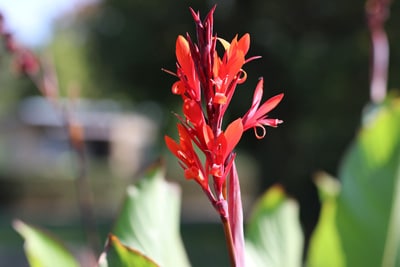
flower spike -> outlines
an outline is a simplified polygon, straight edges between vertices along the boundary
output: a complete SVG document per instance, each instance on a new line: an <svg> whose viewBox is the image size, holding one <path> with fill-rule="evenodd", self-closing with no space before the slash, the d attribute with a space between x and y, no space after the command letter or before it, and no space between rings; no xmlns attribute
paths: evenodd
<svg viewBox="0 0 400 267"><path fill-rule="evenodd" d="M223 223L231 260L233 266L244 267L244 251L242 207L240 196L239 180L235 164L236 153L234 151L244 132L250 128L254 129L256 137L260 139L264 137L266 133L265 126L276 127L283 121L277 119L269 118L268 113L278 105L283 98L283 94L276 95L261 104L263 92L263 78L259 81L255 89L251 106L242 118L238 118L223 128L223 118L238 85L246 81L247 75L243 68L245 64L260 57L256 56L246 58L250 45L250 35L246 33L240 37L236 35L230 42L218 37L213 32L213 14L215 10L215 5L209 12L205 19L201 20L200 13L190 9L196 26L197 43L193 41L189 34L179 35L176 41L176 50L177 66L176 73L165 71L179 78L172 86L172 93L180 95L183 102L183 117L177 115L179 122L177 126L179 137L179 142L174 141L171 137L165 136L165 141L168 148L179 160L179 165L183 168L185 178L195 180L200 186L220 216ZM223 54L219 55L216 49L217 42L223 46ZM262 129L260 133L256 130Z"/></svg>

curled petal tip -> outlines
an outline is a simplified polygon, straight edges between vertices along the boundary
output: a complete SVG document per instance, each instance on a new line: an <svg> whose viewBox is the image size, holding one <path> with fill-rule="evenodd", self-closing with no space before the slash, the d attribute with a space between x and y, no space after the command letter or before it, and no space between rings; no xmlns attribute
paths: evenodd
<svg viewBox="0 0 400 267"><path fill-rule="evenodd" d="M278 119L274 119L266 118L268 119L261 120L262 124L266 125L267 126L274 127L274 128L278 127L279 124L283 123L283 120Z"/></svg>

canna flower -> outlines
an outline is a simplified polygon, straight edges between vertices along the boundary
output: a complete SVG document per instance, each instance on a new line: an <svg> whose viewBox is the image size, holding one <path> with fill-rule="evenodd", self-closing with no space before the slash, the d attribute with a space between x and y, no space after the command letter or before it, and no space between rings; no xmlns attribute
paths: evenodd
<svg viewBox="0 0 400 267"><path fill-rule="evenodd" d="M246 34L238 41L236 35L231 44L223 39L219 38L218 39L224 47L225 53L222 59L218 57L217 53L215 51L214 57L213 76L213 80L215 87L215 93L214 97L213 102L219 104L226 104L228 100L232 97L234 91L235 85L231 83L236 79L236 83L241 83L245 81L245 75L242 79L240 76L241 73L245 74L245 72L241 69L245 62L245 55L249 49L250 41L250 35Z"/></svg>
<svg viewBox="0 0 400 267"><path fill-rule="evenodd" d="M183 116L176 115L179 121L177 125L179 140L175 141L170 136L165 136L165 141L168 148L177 158L184 171L185 179L192 179L199 184L220 216L223 223L230 249L234 250L230 255L234 266L244 266L242 216L242 207L240 197L240 188L235 163L236 155L234 151L244 132L253 127L257 139L265 138L266 132L265 126L276 127L283 121L271 118L267 114L276 107L283 98L283 94L276 95L261 104L263 93L263 79L261 78L256 87L250 109L241 117L228 124L223 128L223 118L238 85L246 81L247 75L243 68L246 63L259 57L246 58L250 45L250 35L247 33L240 37L236 36L229 42L213 34L213 17L214 7L202 22L199 14L190 9L196 25L197 43L193 42L189 34L178 36L176 42L176 72L167 71L178 78L171 88L173 94L180 95L183 101L182 110ZM222 45L223 51L221 57L217 52L216 48L217 44Z"/></svg>
<svg viewBox="0 0 400 267"><path fill-rule="evenodd" d="M179 95L186 96L197 101L200 101L200 86L195 68L194 62L190 54L190 50L188 41L182 36L178 36L176 43L176 54L178 65L177 75L180 80L175 83L172 87L172 92Z"/></svg>
<svg viewBox="0 0 400 267"><path fill-rule="evenodd" d="M268 100L260 106L263 93L263 79L260 80L255 90L251 107L245 115L228 125L226 129L222 129L222 122L224 114L233 96L237 85L246 81L247 75L243 68L244 64L258 57L246 58L250 45L250 36L247 32L241 37L236 36L229 42L212 34L214 7L202 23L200 16L191 9L197 28L198 44L194 43L187 33L186 37L179 35L176 42L177 71L173 74L179 79L172 85L172 93L182 96L184 118L179 117L180 123L178 122L179 144L166 135L165 139L167 146L172 153L179 159L181 167L184 169L185 177L196 181L207 191L209 178L213 176L215 191L221 195L223 185L230 170L235 155L233 151L245 131L253 127L257 138L263 138L266 133L265 126L277 127L283 121L267 117L268 113L279 104L284 94L280 94ZM195 150L196 145L204 155L205 159L203 166ZM219 56L216 50L217 42L221 44L224 50L223 56ZM261 129L261 134L256 130Z"/></svg>
<svg viewBox="0 0 400 267"><path fill-rule="evenodd" d="M208 188L208 177L205 173L202 166L201 162L199 158L194 150L191 137L187 129L183 125L178 124L178 128L179 136L180 143L178 145L174 140L167 136L165 138L166 144L170 151L180 160L180 164L184 170L184 174L187 179L193 179L197 182L204 188Z"/></svg>
<svg viewBox="0 0 400 267"><path fill-rule="evenodd" d="M276 127L284 121L277 119L268 118L268 112L275 108L283 98L283 94L279 94L269 99L265 102L259 108L263 92L263 78L260 78L255 90L253 98L252 105L248 112L243 116L244 131L250 128L254 128L255 135L258 139L262 139L265 135L266 131L264 126ZM262 133L260 136L257 132L257 127L262 128Z"/></svg>

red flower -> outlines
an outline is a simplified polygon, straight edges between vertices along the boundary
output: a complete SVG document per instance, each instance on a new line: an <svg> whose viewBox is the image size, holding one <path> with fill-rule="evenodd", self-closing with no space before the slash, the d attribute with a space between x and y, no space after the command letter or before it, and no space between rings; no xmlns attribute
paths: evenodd
<svg viewBox="0 0 400 267"><path fill-rule="evenodd" d="M188 97L197 101L200 101L200 86L193 60L191 54L188 41L182 36L178 36L176 43L176 55L178 63L177 75L180 80L175 83L172 87L172 91L174 94L185 95Z"/></svg>
<svg viewBox="0 0 400 267"><path fill-rule="evenodd" d="M176 143L171 137L165 136L165 141L167 146L172 153L180 160L180 164L184 170L184 174L187 179L194 179L204 188L208 188L208 175L205 175L201 162L199 158L194 150L192 143L192 138L190 134L184 126L178 123L178 128L180 144Z"/></svg>
<svg viewBox="0 0 400 267"><path fill-rule="evenodd" d="M177 69L175 75L179 80L172 85L172 92L181 96L183 101L183 117L177 116L180 121L177 126L179 135L179 143L165 135L165 142L170 151L177 157L187 179L193 179L200 185L219 214L227 230L228 242L232 242L234 266L244 266L242 214L239 183L234 160L236 155L233 151L241 138L244 131L253 127L257 138L263 138L266 133L265 126L275 127L283 121L269 118L268 113L279 104L284 94L276 95L260 105L263 93L263 79L260 80L255 90L251 107L243 117L231 122L224 130L222 126L223 118L233 96L237 85L243 83L247 77L246 73L243 69L244 64L258 57L246 58L250 45L250 34L244 34L239 40L237 35L229 42L213 34L213 17L214 7L206 17L204 21L200 21L200 16L191 9L192 15L196 24L197 43L193 42L188 34L184 36L177 36L176 45ZM224 49L223 57L219 56L216 49L217 42L221 43ZM261 128L261 135L256 131ZM214 190L209 189L211 183Z"/></svg>
<svg viewBox="0 0 400 267"><path fill-rule="evenodd" d="M243 130L242 120L239 118L230 124L224 132L220 132L217 136L214 135L211 129L208 125L205 126L203 132L204 139L207 146L206 155L206 166L208 166L208 173L214 177L215 185L217 191L220 192L223 184L225 181L226 177L229 173L234 157L233 151L242 136Z"/></svg>
<svg viewBox="0 0 400 267"><path fill-rule="evenodd" d="M184 36L180 35L176 41L176 47L177 69L175 74L179 80L172 85L172 92L181 96L183 100L183 110L184 118L179 117L180 121L178 125L179 139L179 145L169 137L165 137L168 148L178 158L187 178L194 178L203 188L207 190L209 177L213 177L215 192L220 200L226 178L229 174L235 155L233 151L240 139L244 131L254 127L257 138L263 138L265 134L265 126L276 127L282 120L268 118L268 113L282 100L283 94L278 95L268 100L260 106L263 91L262 78L256 87L251 108L244 116L229 124L225 131L221 128L224 114L233 96L237 85L244 82L247 76L243 68L244 64L258 57L245 58L250 46L250 34L245 34L239 39L237 35L229 42L212 34L214 7L202 23L199 14L191 10L196 26L198 43L194 43L188 35ZM224 51L222 58L218 54L216 48L217 41L222 44ZM198 147L205 159L203 164L200 160L195 150L194 145ZM263 133L257 134L257 128L261 128Z"/></svg>
<svg viewBox="0 0 400 267"><path fill-rule="evenodd" d="M250 34L245 34L238 42L236 35L230 44L221 38L217 39L224 45L225 53L222 59L218 57L217 53L215 51L214 57L213 76L213 80L215 87L215 94L213 100L214 103L219 104L226 104L231 98L233 94L235 87L232 83L235 79L237 84L240 80L240 82L244 82L245 78L241 78L239 74L246 73L241 69L245 62L245 56L249 49L250 41Z"/></svg>
<svg viewBox="0 0 400 267"><path fill-rule="evenodd" d="M263 92L263 80L264 79L260 78L255 90L253 98L252 105L249 111L244 115L243 120L243 127L245 131L250 128L254 128L255 134L258 139L260 139L264 137L266 133L265 126L277 127L281 123L284 121L277 119L268 118L268 113L277 106L282 99L284 95L283 94L279 94L269 99L265 102L259 108ZM262 133L260 136L257 132L257 127L262 128Z"/></svg>

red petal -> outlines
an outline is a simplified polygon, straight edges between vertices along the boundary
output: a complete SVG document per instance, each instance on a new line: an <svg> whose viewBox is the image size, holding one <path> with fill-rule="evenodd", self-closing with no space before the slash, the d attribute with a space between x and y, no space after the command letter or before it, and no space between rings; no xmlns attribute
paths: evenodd
<svg viewBox="0 0 400 267"><path fill-rule="evenodd" d="M164 136L165 142L169 150L178 158L179 158L178 153L179 149L180 151L180 146L174 141L176 140L174 140L168 136Z"/></svg>
<svg viewBox="0 0 400 267"><path fill-rule="evenodd" d="M208 186L208 178L204 176L203 172L197 167L195 166L191 166L190 168L186 168L184 171L184 175L186 179L195 179L205 190Z"/></svg>
<svg viewBox="0 0 400 267"><path fill-rule="evenodd" d="M235 77L243 66L245 61L244 53L241 51L237 51L233 57L229 59L229 60L226 65L226 75L228 75L228 83Z"/></svg>
<svg viewBox="0 0 400 267"><path fill-rule="evenodd" d="M272 127L276 127L280 124L284 122L283 121L278 119L268 118L260 120L259 119L259 123Z"/></svg>
<svg viewBox="0 0 400 267"><path fill-rule="evenodd" d="M255 112L256 113L261 101L263 93L263 78L260 78L255 90L254 93L251 107L244 117L245 121L249 120L254 117Z"/></svg>
<svg viewBox="0 0 400 267"><path fill-rule="evenodd" d="M249 49L250 45L250 36L247 32L246 34L242 36L238 42L238 49L242 50L244 54L245 55L246 55Z"/></svg>
<svg viewBox="0 0 400 267"><path fill-rule="evenodd" d="M173 84L172 89L171 89L173 94L181 95L185 93L186 89L184 84L180 81L178 81Z"/></svg>
<svg viewBox="0 0 400 267"><path fill-rule="evenodd" d="M203 124L203 135L204 141L208 148L209 148L213 145L211 145L214 138L214 135L211 128L207 124Z"/></svg>
<svg viewBox="0 0 400 267"><path fill-rule="evenodd" d="M188 42L182 35L179 35L176 41L176 55L178 63L183 67L187 65L188 55L190 54L190 50Z"/></svg>
<svg viewBox="0 0 400 267"><path fill-rule="evenodd" d="M225 160L225 156L227 149L228 145L228 141L225 135L222 131L217 138L216 142L214 142L213 150L215 154L215 159L213 163L216 164L223 165Z"/></svg>
<svg viewBox="0 0 400 267"><path fill-rule="evenodd" d="M237 51L238 47L238 43L237 39L238 35L236 34L234 38L232 40L229 47L228 52L228 61L230 57Z"/></svg>
<svg viewBox="0 0 400 267"><path fill-rule="evenodd" d="M182 124L178 124L177 126L180 140L180 146L181 146L183 150L187 151L188 150L193 150L192 142L191 141L191 137L189 133L186 128Z"/></svg>
<svg viewBox="0 0 400 267"><path fill-rule="evenodd" d="M214 54L213 74L214 79L218 77L219 75L220 69L222 64L222 60L221 60L216 52Z"/></svg>
<svg viewBox="0 0 400 267"><path fill-rule="evenodd" d="M183 111L187 119L196 127L201 126L204 121L204 119L202 111L199 105L196 101L190 99L186 99L183 106Z"/></svg>
<svg viewBox="0 0 400 267"><path fill-rule="evenodd" d="M200 171L197 167L193 166L184 170L184 175L186 179L198 179L199 176L200 178Z"/></svg>
<svg viewBox="0 0 400 267"><path fill-rule="evenodd" d="M227 146L224 157L225 158L232 152L234 148L240 140L243 133L243 128L242 119L240 118L229 124L224 134L226 138L227 142Z"/></svg>
<svg viewBox="0 0 400 267"><path fill-rule="evenodd" d="M284 95L283 93L282 93L272 97L262 104L260 108L257 111L257 115L256 117L258 118L266 114L277 106L282 99Z"/></svg>
<svg viewBox="0 0 400 267"><path fill-rule="evenodd" d="M218 92L214 95L213 102L215 104L226 104L227 100L227 98L225 94L221 93L218 93Z"/></svg>

